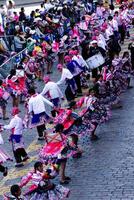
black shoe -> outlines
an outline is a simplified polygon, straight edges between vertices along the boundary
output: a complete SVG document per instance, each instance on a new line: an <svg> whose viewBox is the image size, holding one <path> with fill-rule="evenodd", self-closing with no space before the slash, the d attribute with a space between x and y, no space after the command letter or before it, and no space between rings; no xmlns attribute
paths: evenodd
<svg viewBox="0 0 134 200"><path fill-rule="evenodd" d="M29 158L28 156L27 156L23 158L23 162L27 161Z"/></svg>
<svg viewBox="0 0 134 200"><path fill-rule="evenodd" d="M25 165L22 163L17 163L16 162L15 167L20 168L18 167L23 167Z"/></svg>
<svg viewBox="0 0 134 200"><path fill-rule="evenodd" d="M21 100L23 101L20 101L20 104L24 104L25 101Z"/></svg>
<svg viewBox="0 0 134 200"><path fill-rule="evenodd" d="M134 87L132 86L128 86L127 89L132 89Z"/></svg>
<svg viewBox="0 0 134 200"><path fill-rule="evenodd" d="M40 141L44 140L44 136L40 137L38 137L39 142Z"/></svg>
<svg viewBox="0 0 134 200"><path fill-rule="evenodd" d="M10 120L8 119L10 118L7 117L3 118L3 120Z"/></svg>
<svg viewBox="0 0 134 200"><path fill-rule="evenodd" d="M116 108L119 109L124 107L120 104L119 105L118 104Z"/></svg>
<svg viewBox="0 0 134 200"><path fill-rule="evenodd" d="M67 181L71 181L71 178L69 177L65 177L66 182Z"/></svg>
<svg viewBox="0 0 134 200"><path fill-rule="evenodd" d="M5 172L4 170L3 175L4 177L7 176L8 172L8 168L6 166L5 168Z"/></svg>
<svg viewBox="0 0 134 200"><path fill-rule="evenodd" d="M90 140L92 141L96 141L100 138L96 135L92 136L91 136Z"/></svg>
<svg viewBox="0 0 134 200"><path fill-rule="evenodd" d="M82 154L82 153L79 152L79 153L74 154L73 157L74 158L81 158Z"/></svg>
<svg viewBox="0 0 134 200"><path fill-rule="evenodd" d="M65 180L64 181L60 181L60 184L63 185L65 184L69 184L69 181Z"/></svg>

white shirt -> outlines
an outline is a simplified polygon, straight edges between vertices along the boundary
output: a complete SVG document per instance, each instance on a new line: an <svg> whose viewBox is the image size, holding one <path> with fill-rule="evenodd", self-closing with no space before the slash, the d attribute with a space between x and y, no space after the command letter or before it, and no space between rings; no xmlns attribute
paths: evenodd
<svg viewBox="0 0 134 200"><path fill-rule="evenodd" d="M109 27L107 28L105 33L106 35L106 40L107 40L111 39L109 37L113 35L113 30L111 26L107 26Z"/></svg>
<svg viewBox="0 0 134 200"><path fill-rule="evenodd" d="M79 25L79 28L82 30L86 31L88 29L87 25L85 21L81 21Z"/></svg>
<svg viewBox="0 0 134 200"><path fill-rule="evenodd" d="M62 71L61 79L57 82L57 85L59 85L63 83L65 83L63 82L67 79L72 79L73 77L72 73L66 68L63 68Z"/></svg>
<svg viewBox="0 0 134 200"><path fill-rule="evenodd" d="M97 38L98 43L100 41L102 41L105 46L105 49L107 45L106 40L102 34L99 34L99 36Z"/></svg>
<svg viewBox="0 0 134 200"><path fill-rule="evenodd" d="M30 98L30 99L28 103L28 107L29 113L32 112L35 114L39 114L43 112L46 112L45 103L52 107L54 106L50 101L45 98L40 94L36 94L34 95Z"/></svg>
<svg viewBox="0 0 134 200"><path fill-rule="evenodd" d="M51 82L51 81L47 83L44 88L42 92L41 91L41 95L44 95L49 92L50 98L53 99L58 98L62 98L63 96L63 95L60 89L56 83L55 82Z"/></svg>
<svg viewBox="0 0 134 200"><path fill-rule="evenodd" d="M85 65L88 69L89 67L86 62L81 55L76 55L78 56L74 55L72 59L73 60L77 62L81 67L85 67Z"/></svg>
<svg viewBox="0 0 134 200"><path fill-rule="evenodd" d="M97 7L96 12L96 13L98 17L102 17L103 13L101 7Z"/></svg>
<svg viewBox="0 0 134 200"><path fill-rule="evenodd" d="M13 134L16 135L22 135L23 127L23 122L21 118L17 115L15 115L11 120L9 124L4 126L4 129L12 130L13 128Z"/></svg>
<svg viewBox="0 0 134 200"><path fill-rule="evenodd" d="M112 26L114 31L118 31L118 23L116 19L113 19L111 23Z"/></svg>

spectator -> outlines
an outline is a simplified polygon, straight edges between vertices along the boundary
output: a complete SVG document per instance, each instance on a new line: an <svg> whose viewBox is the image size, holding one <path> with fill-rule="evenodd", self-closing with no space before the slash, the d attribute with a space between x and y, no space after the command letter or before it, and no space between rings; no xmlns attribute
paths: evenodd
<svg viewBox="0 0 134 200"><path fill-rule="evenodd" d="M14 42L15 47L15 51L18 53L24 49L26 42L24 39L24 38L21 37L19 33L15 33Z"/></svg>

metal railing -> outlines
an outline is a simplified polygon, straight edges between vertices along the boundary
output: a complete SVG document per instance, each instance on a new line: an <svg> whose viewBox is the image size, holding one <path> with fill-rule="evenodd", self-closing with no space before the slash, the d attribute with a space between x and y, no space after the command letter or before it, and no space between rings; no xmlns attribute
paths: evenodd
<svg viewBox="0 0 134 200"><path fill-rule="evenodd" d="M18 64L20 59L21 61L22 56L23 58L24 53L28 52L27 51L27 48L24 49L18 53L16 54L15 52L15 55L10 55L10 58L6 60L3 64L0 65L0 78L5 79L9 73L12 68L14 68L14 67L17 63L17 58L18 60Z"/></svg>

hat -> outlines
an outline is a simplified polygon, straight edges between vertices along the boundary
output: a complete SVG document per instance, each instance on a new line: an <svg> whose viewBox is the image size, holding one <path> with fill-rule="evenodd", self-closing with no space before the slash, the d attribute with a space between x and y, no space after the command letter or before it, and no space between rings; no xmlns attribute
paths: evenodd
<svg viewBox="0 0 134 200"><path fill-rule="evenodd" d="M69 37L66 35L65 35L60 39L64 41Z"/></svg>
<svg viewBox="0 0 134 200"><path fill-rule="evenodd" d="M59 19L53 19L53 23L57 23L55 24L59 23Z"/></svg>
<svg viewBox="0 0 134 200"><path fill-rule="evenodd" d="M95 34L99 34L99 30L95 30L95 32L94 30Z"/></svg>
<svg viewBox="0 0 134 200"><path fill-rule="evenodd" d="M70 56L66 55L64 58L65 62L67 62L71 60Z"/></svg>
<svg viewBox="0 0 134 200"><path fill-rule="evenodd" d="M78 55L79 51L78 53L78 50L74 50L74 55Z"/></svg>
<svg viewBox="0 0 134 200"><path fill-rule="evenodd" d="M31 30L31 28L27 26L26 28L25 26L25 31L27 32Z"/></svg>
<svg viewBox="0 0 134 200"><path fill-rule="evenodd" d="M34 21L35 23L39 21L41 21L43 20L39 17L35 18Z"/></svg>
<svg viewBox="0 0 134 200"><path fill-rule="evenodd" d="M133 47L134 47L134 42L130 45Z"/></svg>
<svg viewBox="0 0 134 200"><path fill-rule="evenodd" d="M15 28L16 31L20 30L20 26L18 25L16 25Z"/></svg>
<svg viewBox="0 0 134 200"><path fill-rule="evenodd" d="M105 32L106 28L102 27L101 28L101 32Z"/></svg>
<svg viewBox="0 0 134 200"><path fill-rule="evenodd" d="M20 111L18 107L13 107L12 110L11 114L14 116L15 115L19 113Z"/></svg>
<svg viewBox="0 0 134 200"><path fill-rule="evenodd" d="M69 55L75 55L75 54L74 50L70 50L69 53Z"/></svg>
<svg viewBox="0 0 134 200"><path fill-rule="evenodd" d="M44 79L45 84L46 83L50 81L50 77L48 76L44 76L43 81Z"/></svg>
<svg viewBox="0 0 134 200"><path fill-rule="evenodd" d="M30 34L32 35L36 33L36 31L34 30L30 30Z"/></svg>
<svg viewBox="0 0 134 200"><path fill-rule="evenodd" d="M102 25L103 28L107 29L108 26L106 22L105 21Z"/></svg>
<svg viewBox="0 0 134 200"><path fill-rule="evenodd" d="M92 39L94 42L96 40L97 42L97 37L95 36L93 36Z"/></svg>
<svg viewBox="0 0 134 200"><path fill-rule="evenodd" d="M94 40L90 42L91 46L93 44L97 44L98 43L97 40Z"/></svg>
<svg viewBox="0 0 134 200"><path fill-rule="evenodd" d="M63 65L59 63L57 66L57 69L62 69L63 67Z"/></svg>

